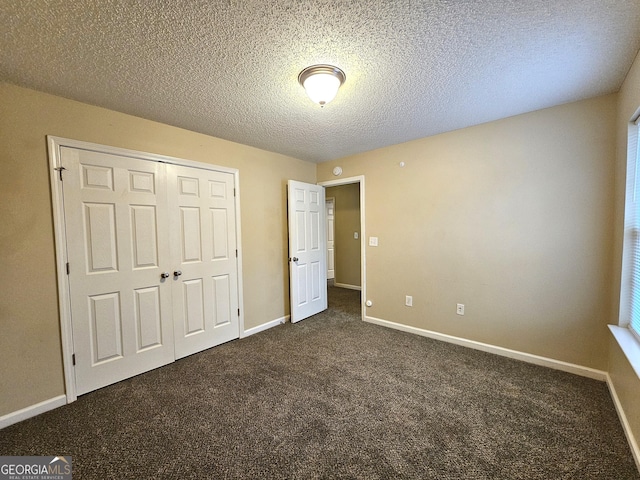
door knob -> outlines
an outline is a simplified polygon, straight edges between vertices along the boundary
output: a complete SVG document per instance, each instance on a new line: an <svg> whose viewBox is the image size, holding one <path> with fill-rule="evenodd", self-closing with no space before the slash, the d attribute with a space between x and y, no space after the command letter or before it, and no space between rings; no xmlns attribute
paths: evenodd
<svg viewBox="0 0 640 480"><path fill-rule="evenodd" d="M294 256L291 260L294 262L300 261L299 260L299 258L295 257Z"/></svg>
<svg viewBox="0 0 640 480"><path fill-rule="evenodd" d="M174 276L177 276L175 277L182 275L182 272L180 270L176 270L175 272L174 270Z"/></svg>
<svg viewBox="0 0 640 480"><path fill-rule="evenodd" d="M161 278L167 278L171 275L170 274L169 272L164 272L162 273L161 274Z"/></svg>

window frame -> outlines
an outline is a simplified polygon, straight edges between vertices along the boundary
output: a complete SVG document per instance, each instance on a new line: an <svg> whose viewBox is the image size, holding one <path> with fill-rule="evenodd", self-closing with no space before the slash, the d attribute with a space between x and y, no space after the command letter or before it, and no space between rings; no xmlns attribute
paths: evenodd
<svg viewBox="0 0 640 480"><path fill-rule="evenodd" d="M628 123L627 140L626 183L625 188L624 219L623 245L622 260L620 293L619 326L627 329L640 345L640 177L640 108Z"/></svg>

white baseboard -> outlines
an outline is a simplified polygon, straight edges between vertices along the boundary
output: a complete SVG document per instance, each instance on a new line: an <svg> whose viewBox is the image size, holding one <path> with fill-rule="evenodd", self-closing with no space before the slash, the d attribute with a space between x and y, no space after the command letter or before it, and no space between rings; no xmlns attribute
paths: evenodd
<svg viewBox="0 0 640 480"><path fill-rule="evenodd" d="M637 443L630 426L623 408L618 397L614 386L609 375L607 374L606 381L621 424L626 437L638 470L640 470L640 450Z"/></svg>
<svg viewBox="0 0 640 480"><path fill-rule="evenodd" d="M19 422L64 405L67 403L67 399L66 395L61 395L22 409L5 415L0 418L0 429L4 428Z"/></svg>
<svg viewBox="0 0 640 480"><path fill-rule="evenodd" d="M334 282L334 286L336 287L348 289L361 291L362 287L360 286L346 284L338 283Z"/></svg>
<svg viewBox="0 0 640 480"><path fill-rule="evenodd" d="M396 323L373 317L365 316L364 321L434 339L498 355L523 361L529 363L547 367L602 381L606 381L607 377L607 372L549 358L526 353L488 344L449 335Z"/></svg>
<svg viewBox="0 0 640 480"><path fill-rule="evenodd" d="M243 338L255 334L276 326L284 324L290 320L290 315L286 315L286 316L270 321L256 327L254 327L244 331L240 338Z"/></svg>

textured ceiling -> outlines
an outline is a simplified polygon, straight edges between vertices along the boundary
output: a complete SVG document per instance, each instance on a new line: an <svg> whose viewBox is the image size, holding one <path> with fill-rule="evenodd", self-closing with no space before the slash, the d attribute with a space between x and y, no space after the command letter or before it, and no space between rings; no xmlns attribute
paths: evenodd
<svg viewBox="0 0 640 480"><path fill-rule="evenodd" d="M315 0L1 0L0 5L0 80L303 159L319 162L572 101L617 91L640 46L640 0ZM323 109L310 101L296 80L303 67L318 63L332 63L345 71L347 78L336 99Z"/></svg>

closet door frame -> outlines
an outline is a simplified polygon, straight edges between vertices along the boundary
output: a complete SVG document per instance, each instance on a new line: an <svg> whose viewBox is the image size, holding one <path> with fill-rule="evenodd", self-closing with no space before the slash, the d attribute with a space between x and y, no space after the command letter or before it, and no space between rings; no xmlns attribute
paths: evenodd
<svg viewBox="0 0 640 480"><path fill-rule="evenodd" d="M63 195L63 175L70 173L61 168L61 148L66 147L87 150L150 161L229 173L233 175L234 180L235 200L237 264L238 275L237 284L239 312L239 338L245 337L244 319L242 252L240 210L239 170L190 160L109 146L48 135L47 139L50 173L55 245L58 297L63 367L67 404L77 400L74 366L70 295L67 273L67 240L65 226Z"/></svg>

